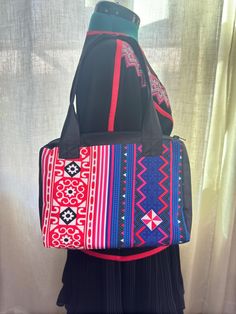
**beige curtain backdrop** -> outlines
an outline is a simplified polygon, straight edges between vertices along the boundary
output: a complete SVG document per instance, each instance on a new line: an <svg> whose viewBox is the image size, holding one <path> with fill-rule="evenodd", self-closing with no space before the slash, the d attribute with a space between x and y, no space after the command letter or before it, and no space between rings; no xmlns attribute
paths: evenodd
<svg viewBox="0 0 236 314"><path fill-rule="evenodd" d="M180 245L181 263L185 287L186 314L236 313L236 183L236 113L235 109L236 95L235 83L236 75L235 0L129 0L120 2L136 12L141 18L139 41L150 63L166 87L171 103L174 120L173 134L185 137L192 171L193 217L191 242ZM59 137L68 107L69 91L84 41L90 17L97 1L90 0L0 0L0 32L1 150L1 190L0 314L48 314L65 313L65 309L56 306L56 299L62 285L61 280L67 252L61 249L47 249L43 247L40 231L38 207L38 154L40 147L52 140Z"/></svg>
<svg viewBox="0 0 236 314"><path fill-rule="evenodd" d="M235 88L236 76L236 36L235 31L236 1L228 0L224 2L220 36L218 58L211 117L209 123L209 132L206 138L206 156L204 164L204 170L201 174L202 182L200 187L199 206L196 211L194 226L194 238L190 250L186 249L183 258L185 266L184 271L188 274L187 281L187 312L192 313L236 313L236 189L236 92Z"/></svg>

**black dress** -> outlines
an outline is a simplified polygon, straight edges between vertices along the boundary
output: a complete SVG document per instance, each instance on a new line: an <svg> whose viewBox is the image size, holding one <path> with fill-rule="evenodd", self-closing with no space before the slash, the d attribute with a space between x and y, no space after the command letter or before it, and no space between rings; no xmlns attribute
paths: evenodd
<svg viewBox="0 0 236 314"><path fill-rule="evenodd" d="M112 256L124 257L131 256L130 261L121 261L107 260L105 256L101 258L88 255L78 250L68 249L66 262L63 273L62 280L63 285L58 296L56 304L60 306L65 306L67 314L88 313L167 313L175 314L182 313L185 307L184 296L184 287L180 262L179 245L172 245L155 254L149 249L126 249L92 250ZM84 64L80 70L80 77L76 99L77 113L78 111L81 132L116 131L136 131L141 129L143 113L146 96L146 83L138 60L131 46L125 41L116 38L100 43L89 51ZM164 87L147 61L148 70L152 88L153 103L157 111L164 134L170 135L173 127L173 121L169 101ZM85 47L98 37L98 32L88 32L85 41L82 53L85 53ZM145 258L132 260L133 252L144 254Z"/></svg>

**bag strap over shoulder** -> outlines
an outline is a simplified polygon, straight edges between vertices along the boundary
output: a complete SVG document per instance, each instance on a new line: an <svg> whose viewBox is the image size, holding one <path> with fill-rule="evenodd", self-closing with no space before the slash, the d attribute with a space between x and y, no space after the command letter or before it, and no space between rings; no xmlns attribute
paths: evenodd
<svg viewBox="0 0 236 314"><path fill-rule="evenodd" d="M153 104L150 82L144 55L137 41L133 38L125 35L101 34L92 41L82 52L80 60L76 70L71 89L70 96L70 102L68 111L61 134L59 145L59 158L79 158L80 136L80 132L78 115L75 113L74 102L79 80L80 70L93 47L105 40L114 39L120 39L129 43L132 47L137 57L146 80L147 86L147 104L145 107L145 111L142 126L141 136L142 138L142 154L148 156L157 156L161 154L162 148L162 131L159 119Z"/></svg>

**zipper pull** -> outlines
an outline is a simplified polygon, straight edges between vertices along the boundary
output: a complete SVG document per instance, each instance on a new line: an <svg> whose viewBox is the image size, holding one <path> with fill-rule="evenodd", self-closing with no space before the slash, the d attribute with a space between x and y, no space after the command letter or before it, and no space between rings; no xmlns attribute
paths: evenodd
<svg viewBox="0 0 236 314"><path fill-rule="evenodd" d="M174 134L173 138L180 139L185 141L187 140L179 136L175 135Z"/></svg>

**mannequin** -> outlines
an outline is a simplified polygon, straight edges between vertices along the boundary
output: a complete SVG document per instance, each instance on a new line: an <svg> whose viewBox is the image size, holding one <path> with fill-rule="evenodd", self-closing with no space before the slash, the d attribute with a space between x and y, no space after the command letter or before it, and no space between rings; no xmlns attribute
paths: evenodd
<svg viewBox="0 0 236 314"><path fill-rule="evenodd" d="M106 1L99 1L96 5L94 12L91 17L89 26L88 31L94 31L92 30L101 31L124 33L138 40L138 30L140 23L140 19L135 13L128 9L122 6L117 3Z"/></svg>
<svg viewBox="0 0 236 314"><path fill-rule="evenodd" d="M100 254L91 256L79 250L68 250L67 259L62 278L63 286L56 301L58 306L65 306L68 311L67 314L88 313L159 313L183 314L184 304L184 289L180 265L179 246L174 245L150 254L151 249L137 247L132 249L127 248L99 250L88 250ZM141 128L143 109L145 105L146 95L145 85L142 79L142 74L138 69L138 61L130 46L123 41L115 38L95 46L90 52L86 62L81 70L81 79L78 84L78 91L76 95L76 107L79 116L81 132L92 132L107 131L110 104L112 96L115 69L119 67L120 75L118 94L114 122L114 130L137 130ZM138 31L140 23L139 17L132 11L116 3L105 1L99 1L96 6L91 18L85 40L84 47L102 33L121 34L134 37L138 41ZM153 89L153 102L157 111L164 134L171 134L173 122L169 101L164 87L149 64L148 62ZM140 257L135 259L128 259L135 252ZM110 256L118 258L111 260ZM81 52L85 53L86 49Z"/></svg>

